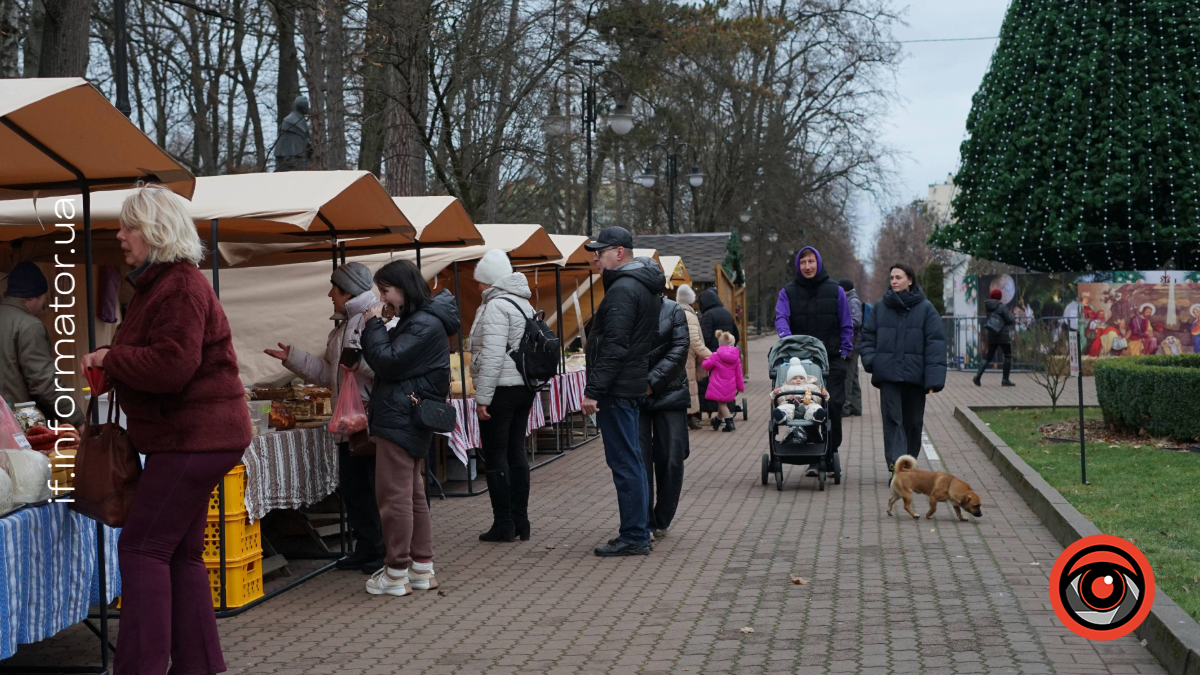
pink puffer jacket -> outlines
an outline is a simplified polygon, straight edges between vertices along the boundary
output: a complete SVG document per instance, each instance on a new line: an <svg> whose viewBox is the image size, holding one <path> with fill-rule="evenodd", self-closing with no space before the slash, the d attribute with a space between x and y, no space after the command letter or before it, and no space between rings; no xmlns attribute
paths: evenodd
<svg viewBox="0 0 1200 675"><path fill-rule="evenodd" d="M719 402L730 402L735 400L738 392L744 392L744 384L740 352L736 346L722 346L702 363L703 369L711 371L711 375L705 397L710 401Z"/></svg>

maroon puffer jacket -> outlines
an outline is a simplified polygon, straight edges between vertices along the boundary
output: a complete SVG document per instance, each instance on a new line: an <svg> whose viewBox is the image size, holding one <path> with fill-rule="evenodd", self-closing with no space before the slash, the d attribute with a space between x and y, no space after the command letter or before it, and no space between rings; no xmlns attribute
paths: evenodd
<svg viewBox="0 0 1200 675"><path fill-rule="evenodd" d="M212 287L196 266L185 262L153 264L134 281L136 292L123 323L103 363L107 376L115 380L121 408L126 414L129 437L140 453L227 451L247 449L251 440L249 413L243 395L229 324Z"/></svg>

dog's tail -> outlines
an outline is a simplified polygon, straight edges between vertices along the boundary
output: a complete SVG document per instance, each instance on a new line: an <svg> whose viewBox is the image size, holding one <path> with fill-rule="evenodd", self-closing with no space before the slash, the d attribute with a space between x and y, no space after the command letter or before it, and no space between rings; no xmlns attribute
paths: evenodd
<svg viewBox="0 0 1200 675"><path fill-rule="evenodd" d="M914 457L907 455L903 455L895 462L895 471L897 474L905 471L910 471L916 469L917 465L917 461Z"/></svg>

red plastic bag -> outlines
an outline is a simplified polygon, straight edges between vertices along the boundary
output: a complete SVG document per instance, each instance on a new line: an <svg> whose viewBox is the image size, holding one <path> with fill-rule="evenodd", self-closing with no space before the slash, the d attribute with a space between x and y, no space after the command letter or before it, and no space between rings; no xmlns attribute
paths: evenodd
<svg viewBox="0 0 1200 675"><path fill-rule="evenodd" d="M345 367L339 365L342 374L339 386L337 403L328 426L329 433L341 436L347 436L366 429L368 425L367 415L358 392L358 384L353 372Z"/></svg>
<svg viewBox="0 0 1200 675"><path fill-rule="evenodd" d="M94 397L98 397L102 396L108 392L110 387L106 372L100 368L92 368L90 367L85 369L85 376L90 388L90 392Z"/></svg>

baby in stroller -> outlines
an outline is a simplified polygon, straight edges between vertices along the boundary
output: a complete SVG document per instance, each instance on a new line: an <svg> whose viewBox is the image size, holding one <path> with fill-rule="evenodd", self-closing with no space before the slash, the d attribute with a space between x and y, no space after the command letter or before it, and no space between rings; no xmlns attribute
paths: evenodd
<svg viewBox="0 0 1200 675"><path fill-rule="evenodd" d="M825 420L828 415L823 406L829 395L827 390L820 384L817 377L809 374L799 358L793 357L788 363L787 379L784 385L775 388L772 393L777 406L772 411L772 418L779 424L795 419L798 413L801 419L820 422Z"/></svg>

